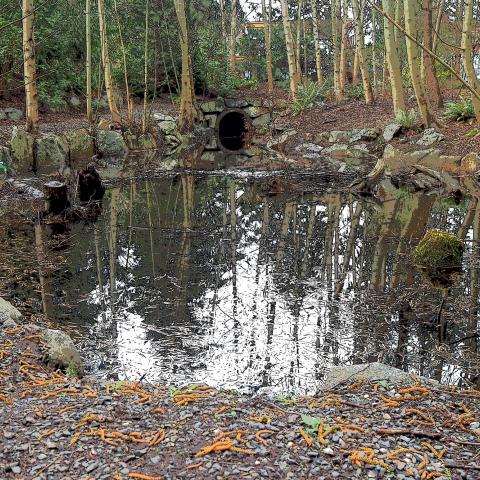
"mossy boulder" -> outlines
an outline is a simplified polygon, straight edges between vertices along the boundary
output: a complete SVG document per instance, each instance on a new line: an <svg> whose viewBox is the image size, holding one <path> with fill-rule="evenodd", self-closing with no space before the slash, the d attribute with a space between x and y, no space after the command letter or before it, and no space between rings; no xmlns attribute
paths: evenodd
<svg viewBox="0 0 480 480"><path fill-rule="evenodd" d="M34 138L30 133L26 132L23 128L15 126L12 131L12 135L10 145L12 160L12 164L13 170L17 173L24 173L31 172L33 169L34 156L33 152Z"/></svg>
<svg viewBox="0 0 480 480"><path fill-rule="evenodd" d="M67 166L68 161L69 149L67 141L64 137L53 135L49 135L36 140L36 160L37 170L43 173L51 167L55 167L60 170Z"/></svg>
<svg viewBox="0 0 480 480"><path fill-rule="evenodd" d="M108 130L98 130L96 136L96 143L98 152L102 158L114 159L123 161L128 154L128 149L122 136L119 132Z"/></svg>
<svg viewBox="0 0 480 480"><path fill-rule="evenodd" d="M94 139L87 129L82 128L73 131L69 131L64 134L66 140L68 144L70 152L70 158L71 162L75 162L83 160L90 159L95 153Z"/></svg>
<svg viewBox="0 0 480 480"><path fill-rule="evenodd" d="M462 240L452 233L436 229L431 229L425 235L415 249L413 255L414 261L422 267L431 268L457 268L461 266L461 262L464 249L464 245Z"/></svg>

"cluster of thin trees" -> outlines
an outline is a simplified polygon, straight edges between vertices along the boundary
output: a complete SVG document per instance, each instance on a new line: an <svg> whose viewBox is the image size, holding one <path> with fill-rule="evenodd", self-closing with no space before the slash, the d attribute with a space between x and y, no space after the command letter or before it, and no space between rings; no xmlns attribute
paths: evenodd
<svg viewBox="0 0 480 480"><path fill-rule="evenodd" d="M260 0L259 23L263 32L263 42L265 73L269 94L273 94L275 80L272 50L272 27L280 21L283 28L287 70L282 73L288 80L291 98L296 98L303 83L311 77L321 85L326 77L332 77L334 97L338 101L344 100L348 78L347 71L353 63L353 78L361 81L364 99L370 105L380 93L390 92L395 114L407 111L407 87L412 87L422 123L427 127L436 123L434 110L442 105L442 89L438 79L438 71L446 72L470 94L477 119L480 122L480 90L474 66L475 44L472 40L476 31L478 5L472 0L281 0L277 6L270 0ZM103 82L113 122L122 123L109 52L109 9L117 9L117 1L94 0L85 0L85 40L86 102L88 120L93 121L92 98L92 35L99 35L103 73ZM191 5L185 0L173 0L179 49L181 53L181 79L180 123L183 129L192 128L197 114L190 34ZM22 0L23 52L24 78L28 129L33 132L38 128L39 116L34 31L35 12L39 7L34 0ZM231 0L210 0L215 4L230 71L234 73L238 70L237 52L239 35L245 29L246 9L250 3ZM149 52L149 11L158 6L149 4L149 0L141 0L145 3L144 92L143 128L146 129L147 117ZM315 67L314 73L302 65L302 27L304 55L306 59L305 29L308 22L313 36ZM119 24L126 102L130 121L133 114L124 41ZM92 32L92 18L95 14L99 32ZM353 43L353 62L348 57Z"/></svg>

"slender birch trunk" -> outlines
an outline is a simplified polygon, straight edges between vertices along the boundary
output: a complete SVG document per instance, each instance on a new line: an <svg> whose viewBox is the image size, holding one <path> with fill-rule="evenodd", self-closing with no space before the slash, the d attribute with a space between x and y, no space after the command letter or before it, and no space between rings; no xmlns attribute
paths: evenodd
<svg viewBox="0 0 480 480"><path fill-rule="evenodd" d="M37 132L39 123L39 115L38 100L36 78L36 60L33 34L34 18L34 11L33 0L23 0L22 9L23 44L24 74L24 80L26 100L26 129L30 132Z"/></svg>
<svg viewBox="0 0 480 480"><path fill-rule="evenodd" d="M271 37L271 0L269 0L269 6L267 14L266 2L265 0L261 0L262 10L262 15L264 26L265 47L266 51L266 68L268 91L269 95L273 94L273 77L272 60Z"/></svg>
<svg viewBox="0 0 480 480"><path fill-rule="evenodd" d="M385 57L387 61L390 78L392 97L395 115L402 111L406 111L406 106L401 74L400 63L395 36L393 24L386 18L384 18ZM383 4L383 11L393 17L393 0L382 0ZM384 68L383 83L382 91L386 88L385 75L385 70Z"/></svg>
<svg viewBox="0 0 480 480"><path fill-rule="evenodd" d="M362 77L363 87L366 104L371 104L373 101L373 96L366 58L363 28L363 10L364 6L362 4L362 12L360 9L358 0L353 0L353 9L355 20L356 42L357 40L356 50L358 53L359 60Z"/></svg>
<svg viewBox="0 0 480 480"><path fill-rule="evenodd" d="M104 68L104 77L106 92L113 123L121 123L121 117L116 102L113 87L110 62L108 48L108 42L106 25L105 20L105 9L104 0L98 0L98 9L99 23L101 47L103 68Z"/></svg>
<svg viewBox="0 0 480 480"><path fill-rule="evenodd" d="M436 51L440 30L443 14L444 0L440 0L438 7L438 10L435 25L435 30L433 33L433 37L432 50L435 54L437 52Z"/></svg>
<svg viewBox="0 0 480 480"><path fill-rule="evenodd" d="M479 91L479 84L473 64L472 40L473 18L473 6L474 0L465 0L465 7L462 32L462 41L461 43L463 51L463 64L466 75L470 84L474 90ZM472 101L477 122L480 124L480 101L476 96L472 95Z"/></svg>
<svg viewBox="0 0 480 480"><path fill-rule="evenodd" d="M359 82L359 65L358 44L358 40L355 34L355 42L354 55L353 64L352 71L353 69L352 78L352 82L351 82L353 86L357 86Z"/></svg>
<svg viewBox="0 0 480 480"><path fill-rule="evenodd" d="M376 10L372 9L372 60L373 80L372 91L374 99L377 95L378 83L377 47L377 36L376 32L377 24L377 14Z"/></svg>
<svg viewBox="0 0 480 480"><path fill-rule="evenodd" d="M397 24L401 25L402 15L402 4L403 0L395 0L395 15L394 17ZM402 33L399 28L395 27L394 28L395 40L399 46L402 40L402 36L401 38Z"/></svg>
<svg viewBox="0 0 480 480"><path fill-rule="evenodd" d="M423 67L421 70L425 86L432 103L439 108L443 107L443 102L439 85L436 75L434 58L427 52L423 50ZM423 46L433 51L433 25L432 4L432 0L423 0Z"/></svg>
<svg viewBox="0 0 480 480"><path fill-rule="evenodd" d="M232 72L236 72L236 57L235 59L236 51L236 46L237 24L237 0L232 0L232 16L231 20L230 41L230 67Z"/></svg>
<svg viewBox="0 0 480 480"><path fill-rule="evenodd" d="M298 5L298 9L296 25L296 41L295 56L296 62L297 80L300 85L302 83L302 79L301 56L301 24L302 20L303 0L299 0Z"/></svg>
<svg viewBox="0 0 480 480"><path fill-rule="evenodd" d="M86 69L86 92L87 114L87 118L90 125L93 121L92 94L92 49L91 26L91 0L86 0L86 6L85 10L86 20L85 26L86 28L86 63L85 67Z"/></svg>
<svg viewBox="0 0 480 480"><path fill-rule="evenodd" d="M219 0L220 7L221 23L222 37L224 44L225 47L227 47L227 33L226 26L225 5L225 0Z"/></svg>
<svg viewBox="0 0 480 480"><path fill-rule="evenodd" d="M143 107L142 130L145 134L147 127L147 111L148 89L148 45L149 23L149 0L146 0L145 23L145 31L144 54L144 102Z"/></svg>
<svg viewBox="0 0 480 480"><path fill-rule="evenodd" d="M340 79L341 75L340 69L341 59L342 29L341 0L331 0L331 11L333 47L333 62L334 84L335 97L337 101L343 100L344 93L342 88Z"/></svg>
<svg viewBox="0 0 480 480"><path fill-rule="evenodd" d="M289 16L288 7L288 0L280 0L285 39L289 71L290 91L292 98L296 98L298 93L298 78L296 68L295 54L292 34Z"/></svg>
<svg viewBox="0 0 480 480"><path fill-rule="evenodd" d="M425 91L424 85L421 78L419 57L418 56L419 50L416 44L410 38L406 37L407 54L412 84L415 94L421 118L425 128L429 128L434 120L428 102ZM404 3L405 30L410 36L415 38L417 31L417 19L418 11L416 7L417 3L416 0L405 0Z"/></svg>
<svg viewBox="0 0 480 480"><path fill-rule="evenodd" d="M181 51L182 66L181 79L181 97L180 106L179 127L183 130L188 130L193 128L194 124L195 109L194 90L189 43L186 14L185 0L174 0L175 8L179 25L179 36Z"/></svg>
<svg viewBox="0 0 480 480"><path fill-rule="evenodd" d="M347 23L346 18L343 18L341 25L341 37L340 60L340 68L339 77L340 87L342 94L342 99L344 94L346 84L347 62L348 44Z"/></svg>
<svg viewBox="0 0 480 480"><path fill-rule="evenodd" d="M315 58L316 68L317 82L321 85L323 82L323 77L321 63L321 54L320 41L318 27L318 20L316 0L311 0L313 36L315 45Z"/></svg>

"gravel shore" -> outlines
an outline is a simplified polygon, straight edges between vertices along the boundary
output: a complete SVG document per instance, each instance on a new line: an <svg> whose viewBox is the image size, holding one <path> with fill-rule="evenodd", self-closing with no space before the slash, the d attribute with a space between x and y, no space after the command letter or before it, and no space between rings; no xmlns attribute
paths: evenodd
<svg viewBox="0 0 480 480"><path fill-rule="evenodd" d="M322 479L480 479L480 391L455 389L419 384L408 386L361 382L347 384L315 397L277 398L246 396L233 391L220 391L200 384L181 388L156 386L127 382L104 382L78 378L48 369L42 362L42 338L25 327L0 327L0 478L5 479L202 479L246 478L297 479L309 478Z"/></svg>

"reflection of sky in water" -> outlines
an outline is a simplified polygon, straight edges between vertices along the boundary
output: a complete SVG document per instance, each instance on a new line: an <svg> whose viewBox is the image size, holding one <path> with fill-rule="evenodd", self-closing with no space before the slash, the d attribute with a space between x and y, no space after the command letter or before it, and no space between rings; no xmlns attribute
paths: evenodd
<svg viewBox="0 0 480 480"><path fill-rule="evenodd" d="M469 202L457 207L403 193L380 204L366 202L341 194L270 197L264 194L262 181L186 177L123 187L109 192L104 204L104 213L95 226L73 225L76 242L69 251L72 279L64 286L82 336L82 345L91 369L125 378L180 384L202 382L224 387L300 392L314 391L328 366L380 360L408 370L449 381L457 381L468 366L465 343L460 340L468 334L468 308L471 272L478 272L475 249L467 251L468 274L453 288L443 313L448 325L448 340L455 342L449 356L438 355L437 331L431 320L441 303L441 291L433 288L409 263L407 254L429 226L439 226L455 232L461 227ZM473 229L468 225L467 239L473 240ZM56 316L60 317L65 307L57 306Z"/></svg>

